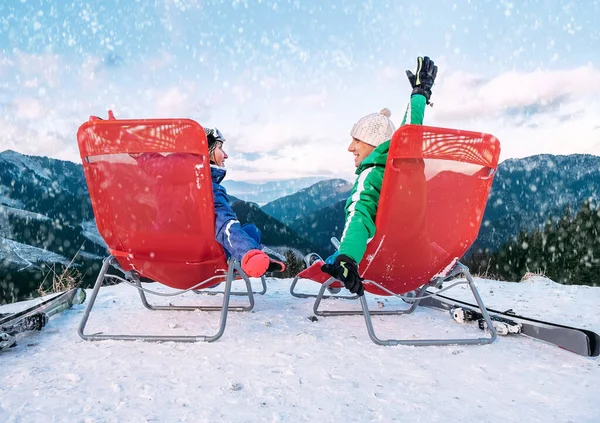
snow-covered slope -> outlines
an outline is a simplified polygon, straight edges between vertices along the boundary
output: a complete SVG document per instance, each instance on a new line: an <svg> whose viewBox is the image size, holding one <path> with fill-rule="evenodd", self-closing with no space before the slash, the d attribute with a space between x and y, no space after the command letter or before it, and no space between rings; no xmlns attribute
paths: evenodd
<svg viewBox="0 0 600 423"><path fill-rule="evenodd" d="M6 150L1 153L1 160L6 163L12 164L22 172L26 170L33 171L35 175L42 179L51 180L51 171L41 165L38 157L34 156L27 156L11 150Z"/></svg>
<svg viewBox="0 0 600 423"><path fill-rule="evenodd" d="M83 230L83 234L86 238L99 245L103 246L107 248L106 243L98 231L95 220L86 221L82 222L80 226L81 226Z"/></svg>
<svg viewBox="0 0 600 423"><path fill-rule="evenodd" d="M10 207L21 208L24 206L23 202L17 199L10 198L10 190L9 188L5 186L0 184L0 205L4 204L10 206Z"/></svg>
<svg viewBox="0 0 600 423"><path fill-rule="evenodd" d="M41 214L15 208L5 205L0 205L0 236L5 237L10 237L13 235L11 231L10 218L12 216L17 216L21 218L26 222L37 220L45 222L49 222L53 220L46 216Z"/></svg>
<svg viewBox="0 0 600 423"><path fill-rule="evenodd" d="M312 314L312 301L293 298L288 293L291 280L270 280L267 296L257 297L254 313L230 313L224 337L214 343L176 344L111 341L84 342L75 333L85 305L78 306L52 319L43 332L27 335L17 347L0 355L0 422L72 421L191 422L333 421L338 422L396 421L419 422L477 421L492 422L599 422L598 385L600 378L600 360L585 358L525 337L505 337L488 346L404 347L378 347L369 340L362 316L320 318L315 323L308 319ZM600 287L564 286L540 278L519 284L476 280L487 306L513 309L518 313L546 318L552 321L600 330ZM89 325L89 331L134 332L189 335L215 332L218 313L194 312L151 312L142 307L135 289L122 285L103 288ZM375 317L374 323L382 336L425 337L449 337L481 334L476 327L456 324L445 312L420 308L413 316ZM216 304L220 297L189 294L178 302L188 304L203 302ZM325 302L327 307L355 308L359 304L337 300ZM468 298L467 289L455 288L449 295ZM379 299L387 307L401 303L393 299ZM314 292L318 285L305 281L303 286Z"/></svg>
<svg viewBox="0 0 600 423"><path fill-rule="evenodd" d="M8 239L0 237L0 263L4 266L10 266L8 265L18 266L21 271L31 266L36 266L43 263L59 263L65 265L65 266L69 264L69 260L62 256L40 248L35 247Z"/></svg>

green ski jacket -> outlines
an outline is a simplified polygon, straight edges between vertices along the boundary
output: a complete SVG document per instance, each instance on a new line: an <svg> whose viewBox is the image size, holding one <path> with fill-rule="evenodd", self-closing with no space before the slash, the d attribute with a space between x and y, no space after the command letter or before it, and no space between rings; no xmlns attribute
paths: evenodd
<svg viewBox="0 0 600 423"><path fill-rule="evenodd" d="M370 155L366 157L356 170L357 178L350 196L345 205L345 225L338 253L347 255L359 263L362 259L368 243L375 235L375 221L384 173L386 163L391 140L388 140L376 148ZM426 98L421 95L415 95L411 98L403 119L401 126L407 123L422 125L426 103Z"/></svg>

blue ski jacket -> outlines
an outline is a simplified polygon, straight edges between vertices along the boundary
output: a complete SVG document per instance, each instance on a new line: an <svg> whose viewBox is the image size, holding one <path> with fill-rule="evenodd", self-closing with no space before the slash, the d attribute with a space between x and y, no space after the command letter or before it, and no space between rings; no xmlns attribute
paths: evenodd
<svg viewBox="0 0 600 423"><path fill-rule="evenodd" d="M189 193L190 185L196 181L188 174L181 171L185 166L187 160L195 160L193 156L187 153L177 153L166 156L156 153L144 153L140 155L131 155L143 170L157 180L155 187L157 199L162 202L157 208L157 215L154 229L161 230L171 230L176 222L185 222L198 218L194 213L192 208L187 207L182 203ZM227 169L211 164L211 173L215 218L215 233L216 239L230 255L241 261L242 257L251 249L261 249L260 245L242 227L235 213L229 204L229 198L225 188L220 184L226 174ZM173 202L172 198L179 198L182 202ZM161 183L162 180L167 180L168 184ZM185 227L181 227L177 230L185 230ZM178 216L177 220L172 218Z"/></svg>
<svg viewBox="0 0 600 423"><path fill-rule="evenodd" d="M216 240L222 245L224 249L236 259L241 261L242 257L250 250L255 249L261 249L261 246L243 230L237 216L229 204L229 198L225 188L220 184L226 174L226 168L211 164L211 172L215 214L215 228Z"/></svg>

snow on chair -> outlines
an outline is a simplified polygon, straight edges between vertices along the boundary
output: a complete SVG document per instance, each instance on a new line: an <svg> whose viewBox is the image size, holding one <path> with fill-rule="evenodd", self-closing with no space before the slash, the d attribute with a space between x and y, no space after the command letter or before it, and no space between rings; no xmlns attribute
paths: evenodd
<svg viewBox="0 0 600 423"><path fill-rule="evenodd" d="M79 335L86 340L115 339L120 340L175 341L216 341L224 332L228 311L249 311L255 306L251 282L241 269L240 263L231 258L227 260L224 250L215 239L215 221L211 177L207 141L203 128L198 123L188 119L140 120L90 120L79 127L77 137L85 175L99 232L106 243L110 253L103 263L78 331ZM85 327L101 286L106 278L117 279L133 285L138 289L143 305L150 310L221 311L219 329L215 335L174 336L84 334ZM224 281L223 304L216 306L152 305L147 301L145 292L163 296L175 296L191 290L201 290ZM232 285L236 273L245 280L249 305L229 305ZM140 278L146 278L178 290L174 293L159 293L142 287ZM119 270L125 277L107 273L110 267Z"/></svg>
<svg viewBox="0 0 600 423"><path fill-rule="evenodd" d="M316 262L295 277L290 290L293 295L300 298L315 297L314 312L320 316L333 316L363 314L370 338L378 345L418 345L485 344L495 341L496 332L467 267L458 261L476 239L498 162L500 151L499 141L492 135L476 132L412 125L406 125L397 130L392 138L385 170L376 220L376 234L368 244L366 252L359 266L366 292L382 296L397 296L406 298L412 294L410 309L369 311L365 296L360 297L362 311L319 311L319 305L328 286L343 286L340 282L319 270L322 262ZM491 332L490 338L411 340L389 339L384 341L376 336L370 315L395 315L413 313L424 294L435 295L425 290L429 286L441 287L442 283L461 274L464 275L469 286ZM295 292L299 279L308 279L323 284L317 296Z"/></svg>

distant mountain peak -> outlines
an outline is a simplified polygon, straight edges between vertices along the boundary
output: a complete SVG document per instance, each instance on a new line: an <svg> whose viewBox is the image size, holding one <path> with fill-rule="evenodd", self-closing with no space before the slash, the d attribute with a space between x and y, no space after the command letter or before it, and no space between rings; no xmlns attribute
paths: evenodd
<svg viewBox="0 0 600 423"><path fill-rule="evenodd" d="M12 150L4 150L0 155L0 160L14 165L22 171L25 170L29 170L33 171L36 175L46 180L50 180L51 173L49 169L42 167L40 163L40 158L36 156L30 156L22 154Z"/></svg>
<svg viewBox="0 0 600 423"><path fill-rule="evenodd" d="M13 150L9 149L8 149L1 152L0 151L0 156L14 154L21 154Z"/></svg>
<svg viewBox="0 0 600 423"><path fill-rule="evenodd" d="M529 173L538 171L545 174L560 172L565 166L569 168L568 171L580 178L591 173L597 172L600 157L590 154L553 155L549 154L541 154L522 158L514 158L508 159L502 162L499 169L509 173L524 171Z"/></svg>
<svg viewBox="0 0 600 423"><path fill-rule="evenodd" d="M352 188L352 184L345 180L340 178L320 181L302 190L290 195L279 198L263 206L262 210L284 223L289 225L302 216L333 204L341 200L347 199Z"/></svg>
<svg viewBox="0 0 600 423"><path fill-rule="evenodd" d="M294 179L269 181L265 182L248 182L225 179L222 183L228 193L242 200L252 202L263 205L281 197L292 194L312 185L324 179L321 177L303 177Z"/></svg>
<svg viewBox="0 0 600 423"><path fill-rule="evenodd" d="M333 189L337 192L342 191L347 191L352 188L352 184L346 180L339 178L334 179L329 179L318 182L310 186L299 191L300 192L327 192L322 190L329 190Z"/></svg>

